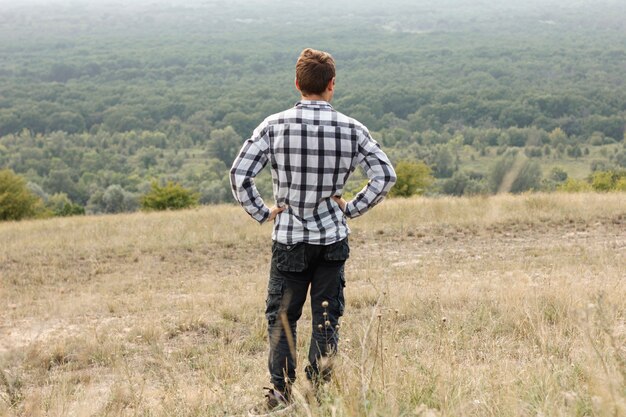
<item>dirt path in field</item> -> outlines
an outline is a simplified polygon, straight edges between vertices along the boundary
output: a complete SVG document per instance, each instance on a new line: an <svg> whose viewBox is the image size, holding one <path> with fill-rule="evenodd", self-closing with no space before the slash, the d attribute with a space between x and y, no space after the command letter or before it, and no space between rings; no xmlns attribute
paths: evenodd
<svg viewBox="0 0 626 417"><path fill-rule="evenodd" d="M582 248L600 247L614 251L614 255L622 258L626 256L626 215L617 217L596 219L592 222L569 221L565 222L547 222L543 224L511 223L494 224L483 228L440 225L412 230L406 230L401 233L388 233L383 230L375 231L367 235L356 232L350 240L356 248L354 252L359 253L358 245L364 247L364 257L372 253L383 253L385 258L395 267L416 265L427 259L436 262L460 262L468 260L492 259L505 259L524 255L541 256L549 254L541 252L541 249L578 246Z"/></svg>

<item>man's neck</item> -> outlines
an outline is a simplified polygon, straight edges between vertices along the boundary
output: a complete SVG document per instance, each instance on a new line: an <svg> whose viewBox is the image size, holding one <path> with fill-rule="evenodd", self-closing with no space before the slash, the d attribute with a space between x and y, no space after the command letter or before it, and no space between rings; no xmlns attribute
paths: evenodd
<svg viewBox="0 0 626 417"><path fill-rule="evenodd" d="M326 95L301 95L301 100L314 101L323 101L330 102L330 100L328 96Z"/></svg>

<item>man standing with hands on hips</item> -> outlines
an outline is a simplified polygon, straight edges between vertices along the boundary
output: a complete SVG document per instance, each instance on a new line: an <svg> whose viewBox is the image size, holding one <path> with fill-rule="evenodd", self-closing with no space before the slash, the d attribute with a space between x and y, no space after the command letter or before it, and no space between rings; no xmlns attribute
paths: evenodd
<svg viewBox="0 0 626 417"><path fill-rule="evenodd" d="M383 199L396 181L396 175L388 158L361 123L334 110L330 103L335 91L335 64L331 54L307 48L303 50L296 64L296 88L301 92L301 100L292 108L268 117L255 130L251 138L245 142L230 171L230 177L233 195L249 215L259 222L273 221L273 242L266 308L270 348L268 366L273 387L269 388L264 403L250 411L250 415L260 415L292 408L291 386L296 379L296 326L310 288L313 327L306 376L315 385L330 379L331 369L329 358L337 351L339 320L344 308L344 265L349 255L347 218L360 216ZM273 183L273 195L276 205L270 208L264 203L254 183L254 178L269 162ZM370 181L350 202L341 197L347 179L358 165L363 168Z"/></svg>

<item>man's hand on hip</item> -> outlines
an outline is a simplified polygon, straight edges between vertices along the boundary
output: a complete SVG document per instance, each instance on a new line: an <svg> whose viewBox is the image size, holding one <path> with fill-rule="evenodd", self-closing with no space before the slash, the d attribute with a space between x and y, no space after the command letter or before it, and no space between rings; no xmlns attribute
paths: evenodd
<svg viewBox="0 0 626 417"><path fill-rule="evenodd" d="M277 207L279 206L273 206L270 210L270 214L267 220L268 221L274 221L277 215L287 209L287 206Z"/></svg>
<svg viewBox="0 0 626 417"><path fill-rule="evenodd" d="M347 204L346 200L341 197L337 196L332 196L332 198L339 206L342 211L345 211L346 204Z"/></svg>

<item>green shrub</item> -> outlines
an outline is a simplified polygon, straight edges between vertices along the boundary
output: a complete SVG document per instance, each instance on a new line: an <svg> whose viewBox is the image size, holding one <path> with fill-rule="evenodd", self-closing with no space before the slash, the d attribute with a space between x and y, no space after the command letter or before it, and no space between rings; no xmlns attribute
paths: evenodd
<svg viewBox="0 0 626 417"><path fill-rule="evenodd" d="M453 174L452 178L446 180L442 182L441 190L444 194L460 196L465 194L465 190L467 187L470 181L469 177L463 172L457 172Z"/></svg>
<svg viewBox="0 0 626 417"><path fill-rule="evenodd" d="M108 186L102 195L101 205L102 207L102 211L106 213L112 213L131 212L136 210L138 205L137 197L133 194L125 190L118 184Z"/></svg>
<svg viewBox="0 0 626 417"><path fill-rule="evenodd" d="M622 187L623 180L626 179L626 171L601 171L593 173L591 180L591 185L594 190L606 192L611 191L618 191L620 187Z"/></svg>
<svg viewBox="0 0 626 417"><path fill-rule="evenodd" d="M141 197L141 209L145 211L172 210L188 208L198 205L199 198L199 194L186 189L180 184L169 181L165 186L161 186L154 180L151 185L151 189L148 193Z"/></svg>
<svg viewBox="0 0 626 417"><path fill-rule="evenodd" d="M551 171L550 170L549 179L550 179L558 183L564 182L568 179L568 175L567 173L563 168L559 167L553 167Z"/></svg>
<svg viewBox="0 0 626 417"><path fill-rule="evenodd" d="M558 191L572 192L591 191L609 192L612 191L626 191L626 171L615 171L609 170L607 171L596 171L591 175L590 182L581 180L569 179L557 187Z"/></svg>
<svg viewBox="0 0 626 417"><path fill-rule="evenodd" d="M550 192L554 191L568 179L568 173L560 167L554 167L547 176L542 180L541 185L541 190L544 191Z"/></svg>
<svg viewBox="0 0 626 417"><path fill-rule="evenodd" d="M8 169L0 170L0 220L19 220L36 216L44 212L42 200L31 192L28 188L25 180Z"/></svg>
<svg viewBox="0 0 626 417"><path fill-rule="evenodd" d="M49 197L46 206L52 211L53 215L62 217L78 215L85 215L85 208L78 204L73 203L65 193L58 193Z"/></svg>
<svg viewBox="0 0 626 417"><path fill-rule="evenodd" d="M434 180L431 174L431 170L424 162L400 161L395 167L397 179L395 186L391 190L389 194L390 197L407 197L413 195L422 195Z"/></svg>
<svg viewBox="0 0 626 417"><path fill-rule="evenodd" d="M568 178L566 181L558 185L556 189L559 191L568 192L582 192L591 191L591 185L587 182L583 180L579 180L572 178Z"/></svg>
<svg viewBox="0 0 626 417"><path fill-rule="evenodd" d="M465 195L475 195L488 194L489 192L488 188L484 181L478 176L471 174L473 173L457 172L451 178L446 180L441 183L441 190L444 194L460 196Z"/></svg>

